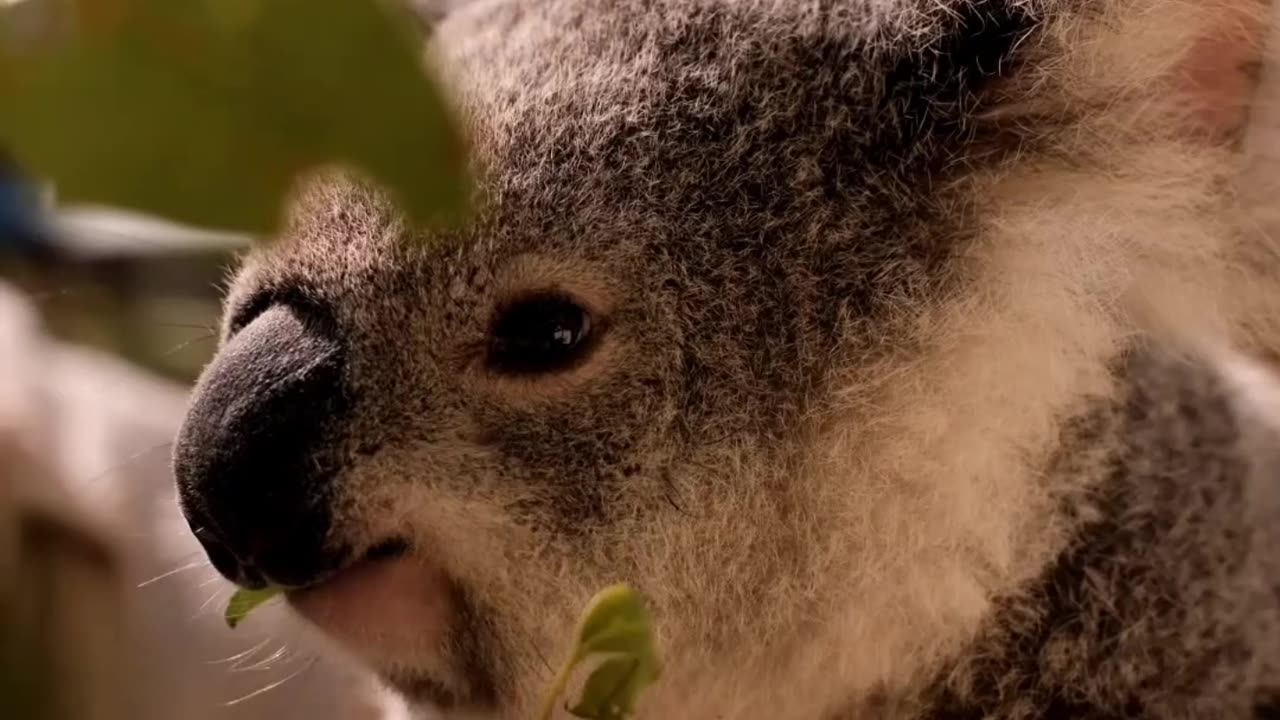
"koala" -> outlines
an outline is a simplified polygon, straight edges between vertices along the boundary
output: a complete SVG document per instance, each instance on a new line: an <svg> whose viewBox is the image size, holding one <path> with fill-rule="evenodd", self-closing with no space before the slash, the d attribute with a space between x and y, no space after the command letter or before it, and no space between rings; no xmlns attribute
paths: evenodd
<svg viewBox="0 0 1280 720"><path fill-rule="evenodd" d="M652 610L664 673L641 699L638 718L833 720L1280 718L1280 394L1267 361L1280 346L1276 244L1241 223L1233 185L1268 8L1242 0L483 0L450 11L432 31L425 61L441 74L465 127L475 180L474 210L461 225L423 229L405 221L393 197L353 169L318 172L296 189L280 236L245 256L229 289L220 349L197 383L173 456L182 509L215 568L241 587L281 586L293 611L420 709L455 718L532 718L567 650L579 611L600 587L624 581L642 592Z"/></svg>

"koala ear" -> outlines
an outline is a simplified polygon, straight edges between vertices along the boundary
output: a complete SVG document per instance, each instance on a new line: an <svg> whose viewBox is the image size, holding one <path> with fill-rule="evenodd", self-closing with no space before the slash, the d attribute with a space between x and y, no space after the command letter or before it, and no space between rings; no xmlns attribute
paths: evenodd
<svg viewBox="0 0 1280 720"><path fill-rule="evenodd" d="M1236 141L1248 123L1256 98L1263 67L1274 62L1275 38L1270 38L1276 31L1272 20L1280 9L1280 3L1273 6L1271 0L1229 0L1203 3L1219 11L1206 13L1204 24L1191 38L1185 53L1173 67L1171 76L1175 92L1179 92L1187 99L1187 130L1214 140Z"/></svg>
<svg viewBox="0 0 1280 720"><path fill-rule="evenodd" d="M1111 0L1099 3L1076 0L1047 0L1034 8L1039 12L1039 31L1018 50L1024 61L989 88L980 116L1006 128L1030 118L1053 118L1090 125L1104 136L1149 137L1151 133L1216 143L1235 143L1247 124L1258 86L1259 70L1266 55L1274 0Z"/></svg>

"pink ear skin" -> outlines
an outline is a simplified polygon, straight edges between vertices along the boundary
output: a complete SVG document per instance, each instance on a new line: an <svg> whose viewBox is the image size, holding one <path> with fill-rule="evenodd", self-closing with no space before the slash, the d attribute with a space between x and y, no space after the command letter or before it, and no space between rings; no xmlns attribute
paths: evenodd
<svg viewBox="0 0 1280 720"><path fill-rule="evenodd" d="M1174 69L1172 77L1190 104L1188 119L1190 132L1213 142L1237 142L1247 124L1264 59L1264 50L1271 30L1272 0L1228 0L1220 3L1220 9L1201 37Z"/></svg>

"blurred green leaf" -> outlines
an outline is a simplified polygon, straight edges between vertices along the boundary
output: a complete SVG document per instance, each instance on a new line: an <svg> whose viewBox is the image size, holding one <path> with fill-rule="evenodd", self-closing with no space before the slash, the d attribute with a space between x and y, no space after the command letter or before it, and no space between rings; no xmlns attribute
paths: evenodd
<svg viewBox="0 0 1280 720"><path fill-rule="evenodd" d="M646 680L641 672L641 664L635 657L615 656L607 659L591 673L586 681L580 701L568 710L573 716L590 720L621 720L633 714L635 701Z"/></svg>
<svg viewBox="0 0 1280 720"><path fill-rule="evenodd" d="M63 200L129 208L186 223L263 235L278 227L283 198L301 172L337 164L358 169L388 189L415 222L446 219L461 210L467 194L464 147L446 104L425 71L419 26L379 0L322 3L311 0L80 0L80 30L71 41L43 54L0 57L0 94L6 110L0 117L0 133L25 167L54 181Z"/></svg>
<svg viewBox="0 0 1280 720"><path fill-rule="evenodd" d="M649 615L641 597L626 585L614 585L599 592L585 610L579 626L577 645L574 656L575 662L597 653L622 653L640 658L647 663L656 661Z"/></svg>
<svg viewBox="0 0 1280 720"><path fill-rule="evenodd" d="M588 677L584 685L582 698L567 710L577 717L592 720L621 720L633 714L641 692L659 678L661 670L649 614L640 595L623 583L601 590L589 603L580 620L572 654L557 679L541 717L548 718L555 699L562 693L570 673L582 662L593 657L601 657L602 661Z"/></svg>
<svg viewBox="0 0 1280 720"><path fill-rule="evenodd" d="M281 592L279 588L268 587L260 590L239 589L231 596L224 613L224 617L228 626L233 629L256 608L277 595Z"/></svg>

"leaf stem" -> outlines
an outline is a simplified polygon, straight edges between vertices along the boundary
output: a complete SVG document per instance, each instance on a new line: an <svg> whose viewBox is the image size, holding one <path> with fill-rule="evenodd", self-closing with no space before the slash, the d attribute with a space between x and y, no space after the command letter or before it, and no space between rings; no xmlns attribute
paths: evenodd
<svg viewBox="0 0 1280 720"><path fill-rule="evenodd" d="M563 665L554 682L548 695L545 700L541 711L537 720L551 720L555 707L557 701L561 696L565 690L574 665L573 659Z"/></svg>

